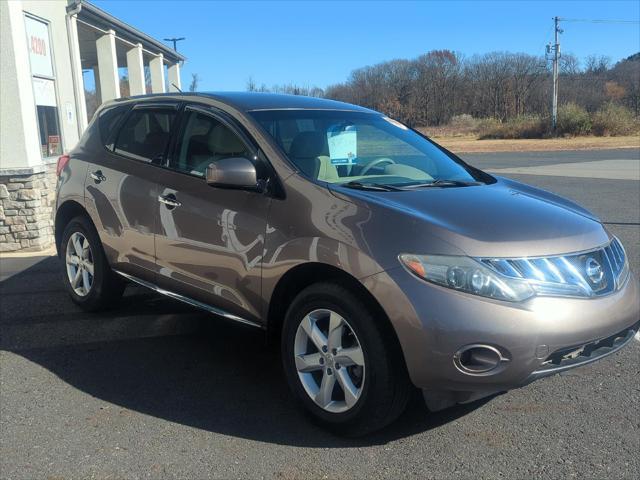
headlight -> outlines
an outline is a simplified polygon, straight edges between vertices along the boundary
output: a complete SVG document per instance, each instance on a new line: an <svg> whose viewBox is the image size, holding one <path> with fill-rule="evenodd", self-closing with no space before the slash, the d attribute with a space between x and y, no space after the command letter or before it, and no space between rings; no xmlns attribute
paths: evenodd
<svg viewBox="0 0 640 480"><path fill-rule="evenodd" d="M481 296L515 302L520 302L534 295L534 291L528 282L505 277L491 270L472 258L461 256L417 255L403 254L398 257L402 264L412 273L420 278L438 285Z"/></svg>
<svg viewBox="0 0 640 480"><path fill-rule="evenodd" d="M611 246L617 249L620 255L623 259L622 265L617 273L616 278L616 285L619 289L626 281L629 276L630 272L628 257L622 243L618 238L614 236L614 240L611 242Z"/></svg>

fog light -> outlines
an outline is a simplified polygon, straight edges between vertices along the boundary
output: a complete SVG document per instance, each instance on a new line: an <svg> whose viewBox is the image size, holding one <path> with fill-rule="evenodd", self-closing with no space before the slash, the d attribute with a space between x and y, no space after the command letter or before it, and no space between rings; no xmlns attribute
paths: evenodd
<svg viewBox="0 0 640 480"><path fill-rule="evenodd" d="M482 375L487 374L495 370L503 364L509 361L497 348L487 345L469 345L460 349L454 356L454 363L457 368L464 373L475 375Z"/></svg>

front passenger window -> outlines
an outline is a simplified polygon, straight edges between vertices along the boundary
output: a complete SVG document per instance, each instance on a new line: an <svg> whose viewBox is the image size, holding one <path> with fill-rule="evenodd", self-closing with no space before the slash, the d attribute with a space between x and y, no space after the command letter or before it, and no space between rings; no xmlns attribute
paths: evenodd
<svg viewBox="0 0 640 480"><path fill-rule="evenodd" d="M209 164L218 160L231 157L250 157L246 147L239 137L223 124L210 116L193 111L188 114L183 134L178 143L176 158L172 160L170 167L176 170L198 176L204 176Z"/></svg>

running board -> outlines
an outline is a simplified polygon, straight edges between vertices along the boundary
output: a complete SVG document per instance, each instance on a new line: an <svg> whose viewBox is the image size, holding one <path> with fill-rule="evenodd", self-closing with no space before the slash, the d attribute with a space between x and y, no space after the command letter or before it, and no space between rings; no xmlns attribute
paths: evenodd
<svg viewBox="0 0 640 480"><path fill-rule="evenodd" d="M238 316L223 310L168 290L161 288L154 284L117 270L113 270L114 272L128 280L150 289L158 293L190 305L208 312L239 323L262 329L264 328L261 324Z"/></svg>

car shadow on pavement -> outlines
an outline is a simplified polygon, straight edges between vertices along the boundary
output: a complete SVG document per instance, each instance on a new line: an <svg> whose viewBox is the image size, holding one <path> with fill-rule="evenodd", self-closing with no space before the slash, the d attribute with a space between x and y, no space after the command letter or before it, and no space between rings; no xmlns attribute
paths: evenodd
<svg viewBox="0 0 640 480"><path fill-rule="evenodd" d="M93 314L83 313L70 301L59 278L58 260L52 256L0 283L0 349L15 353L51 371L66 383L98 399L157 418L217 433L278 444L311 447L357 447L388 442L439 427L473 411L488 400L429 414L417 392L404 416L380 432L362 438L348 439L337 437L314 425L295 404L286 386L276 349L267 347L262 332L231 323L136 287L130 286L121 302L108 312Z"/></svg>

